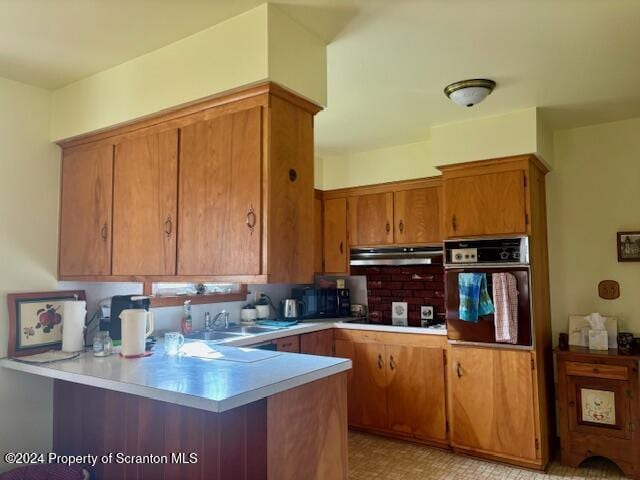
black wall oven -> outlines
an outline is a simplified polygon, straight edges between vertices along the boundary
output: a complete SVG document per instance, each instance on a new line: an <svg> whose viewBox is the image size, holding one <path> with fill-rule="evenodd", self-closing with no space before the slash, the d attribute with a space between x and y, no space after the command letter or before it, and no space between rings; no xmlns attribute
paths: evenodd
<svg viewBox="0 0 640 480"><path fill-rule="evenodd" d="M459 240L445 241L445 298L447 334L451 343L491 344L495 345L532 347L532 338L533 322L531 304L531 289L528 242L528 237L519 237L515 238ZM513 344L497 343L493 314L480 316L477 322L462 321L459 317L460 296L459 287L459 274L464 273L486 273L488 293L492 293L492 273L509 272L516 278L517 300L517 323L518 327L517 342Z"/></svg>

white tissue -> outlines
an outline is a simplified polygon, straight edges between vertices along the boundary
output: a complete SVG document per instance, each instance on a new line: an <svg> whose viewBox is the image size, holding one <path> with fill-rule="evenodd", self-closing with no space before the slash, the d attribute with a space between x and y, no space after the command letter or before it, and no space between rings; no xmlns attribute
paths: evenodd
<svg viewBox="0 0 640 480"><path fill-rule="evenodd" d="M592 330L606 330L605 324L606 318L599 313L595 312L584 317L590 325Z"/></svg>
<svg viewBox="0 0 640 480"><path fill-rule="evenodd" d="M584 317L592 328L589 331L589 348L592 350L608 350L608 333L605 326L606 318L596 312Z"/></svg>

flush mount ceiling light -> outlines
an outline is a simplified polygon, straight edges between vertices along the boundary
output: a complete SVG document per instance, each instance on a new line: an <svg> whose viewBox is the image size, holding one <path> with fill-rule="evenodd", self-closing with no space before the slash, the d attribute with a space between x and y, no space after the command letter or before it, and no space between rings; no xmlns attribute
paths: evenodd
<svg viewBox="0 0 640 480"><path fill-rule="evenodd" d="M496 85L496 84L493 80L485 79L469 79L455 82L445 87L444 92L452 101L461 106L471 107L481 102L492 92Z"/></svg>

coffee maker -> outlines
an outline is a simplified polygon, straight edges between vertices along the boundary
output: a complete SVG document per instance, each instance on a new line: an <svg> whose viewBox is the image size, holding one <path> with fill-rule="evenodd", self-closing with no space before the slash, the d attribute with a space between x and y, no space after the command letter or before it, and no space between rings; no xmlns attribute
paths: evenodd
<svg viewBox="0 0 640 480"><path fill-rule="evenodd" d="M144 309L148 311L150 306L150 297L141 295L116 295L111 298L110 318L106 329L109 333L109 335L113 341L121 341L122 335L120 314L123 310L130 309ZM100 327L102 331L104 328Z"/></svg>

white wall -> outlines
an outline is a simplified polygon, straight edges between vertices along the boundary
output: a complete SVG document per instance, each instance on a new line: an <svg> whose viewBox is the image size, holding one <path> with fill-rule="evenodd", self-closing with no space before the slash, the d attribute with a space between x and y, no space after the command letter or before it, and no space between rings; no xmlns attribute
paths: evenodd
<svg viewBox="0 0 640 480"><path fill-rule="evenodd" d="M8 338L8 315L5 295L10 292L51 290L56 288L56 261L58 226L59 162L58 148L48 141L49 127L50 94L46 91L0 78L0 357L5 357ZM0 368L0 472L7 468L2 459L6 451L49 451L51 447L52 419L52 381Z"/></svg>

